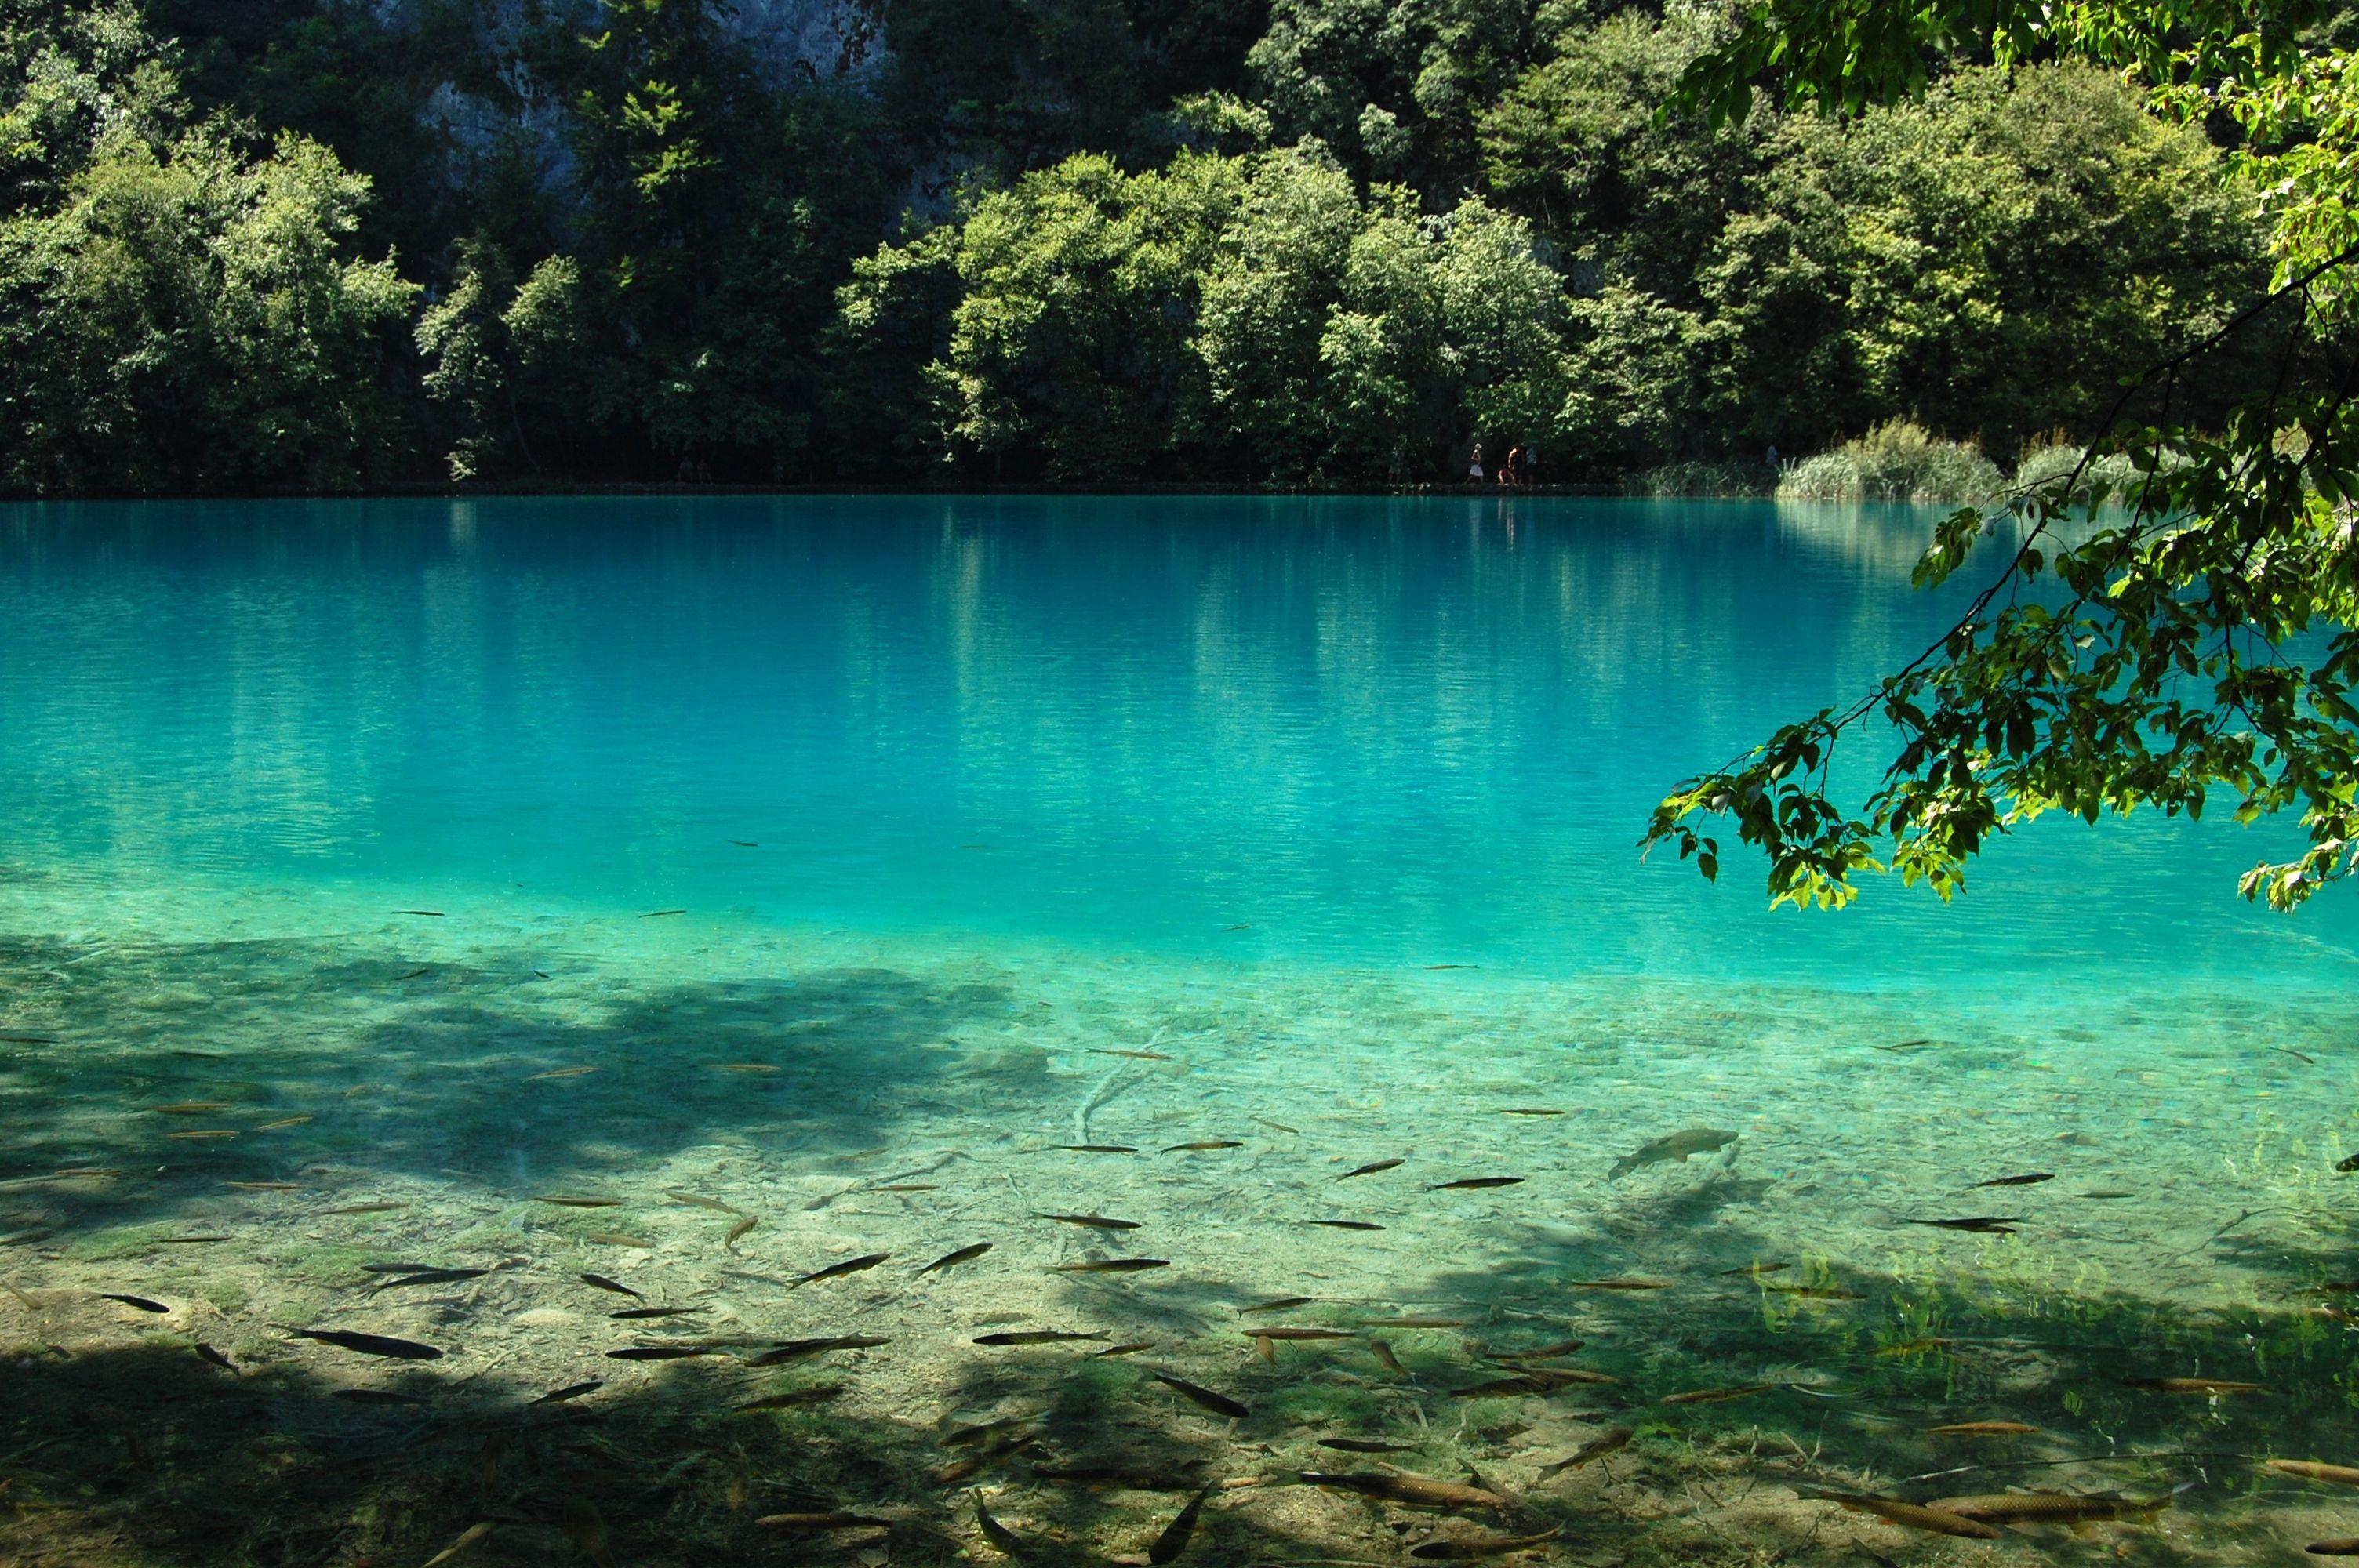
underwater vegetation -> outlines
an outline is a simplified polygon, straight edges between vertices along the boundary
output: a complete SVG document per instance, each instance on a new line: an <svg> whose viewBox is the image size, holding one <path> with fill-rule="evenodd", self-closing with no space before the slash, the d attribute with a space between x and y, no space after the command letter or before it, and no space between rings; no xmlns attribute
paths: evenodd
<svg viewBox="0 0 2359 1568"><path fill-rule="evenodd" d="M2343 1544L2358 1529L2359 1270L2350 1266L2339 1081L2323 1054L2353 1022L2339 1005L2170 1019L1956 1011L1927 1033L1911 997L1658 984L1526 985L1457 974L1236 976L1216 989L1125 962L977 957L692 927L694 982L592 931L467 933L401 916L342 941L15 941L0 948L1 1561L71 1564L1079 1561L1188 1563L2077 1561L2232 1563ZM2031 1038L2051 1028L2109 1037L2068 1071L2038 1066Z"/></svg>

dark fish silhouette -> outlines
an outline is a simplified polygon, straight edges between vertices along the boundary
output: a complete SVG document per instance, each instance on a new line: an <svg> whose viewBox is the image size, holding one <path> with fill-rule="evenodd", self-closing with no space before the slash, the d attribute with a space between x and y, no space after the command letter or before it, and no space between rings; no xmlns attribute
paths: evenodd
<svg viewBox="0 0 2359 1568"><path fill-rule="evenodd" d="M1248 1407L1222 1394L1167 1373L1154 1372L1154 1379L1201 1407L1234 1419L1242 1419L1250 1414Z"/></svg>
<svg viewBox="0 0 2359 1568"><path fill-rule="evenodd" d="M395 1337L347 1331L306 1329L282 1325L283 1331L306 1338L366 1355L408 1360L429 1360L441 1358L445 1353L440 1349L422 1344Z"/></svg>
<svg viewBox="0 0 2359 1568"><path fill-rule="evenodd" d="M1364 1164L1335 1178L1338 1182L1367 1174L1376 1173L1397 1168L1405 1163L1405 1158L1396 1157Z"/></svg>
<svg viewBox="0 0 2359 1568"><path fill-rule="evenodd" d="M1505 1187L1525 1183L1526 1177L1494 1176L1463 1179L1430 1185L1425 1190L1433 1191L1479 1190Z"/></svg>
<svg viewBox="0 0 2359 1568"><path fill-rule="evenodd" d="M797 1281L792 1288L842 1277L875 1267L889 1259L890 1253L875 1253L859 1257L821 1269Z"/></svg>
<svg viewBox="0 0 2359 1568"><path fill-rule="evenodd" d="M1104 1331L1087 1333L1049 1330L1013 1331L977 1336L970 1342L980 1346L1028 1346L1075 1341L1106 1340L1110 1336Z"/></svg>
<svg viewBox="0 0 2359 1568"><path fill-rule="evenodd" d="M782 1343L750 1359L746 1364L753 1368L764 1368L789 1363L818 1355L841 1350L873 1348L889 1343L887 1337L853 1335L793 1340Z"/></svg>
<svg viewBox="0 0 2359 1568"><path fill-rule="evenodd" d="M947 1254L918 1271L921 1276L980 1257L993 1249L994 1243L983 1242L962 1248Z"/></svg>

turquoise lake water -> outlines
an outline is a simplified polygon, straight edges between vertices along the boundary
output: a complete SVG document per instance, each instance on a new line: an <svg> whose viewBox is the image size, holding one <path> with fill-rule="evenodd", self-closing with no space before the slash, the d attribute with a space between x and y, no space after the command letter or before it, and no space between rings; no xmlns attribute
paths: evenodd
<svg viewBox="0 0 2359 1568"><path fill-rule="evenodd" d="M2285 833L2043 824L1997 846L1957 907L1882 885L1841 920L1766 912L1756 865L1734 852L1723 887L1633 852L1648 807L1669 784L1820 705L1846 698L1939 628L1946 603L1906 589L1930 514L1744 503L798 498L19 507L0 514L0 762L8 860L68 884L397 890L403 903L551 894L626 913L671 904L750 921L974 935L1187 958L1378 967L1455 961L1538 976L1622 973L1797 979L1838 986L2212 976L2338 988L2359 977L2359 906L2335 899L2289 923L2243 906L2234 878Z"/></svg>
<svg viewBox="0 0 2359 1568"><path fill-rule="evenodd" d="M1454 1479L1473 1468L1524 1499L1487 1522L1619 1540L1629 1562L1841 1561L1930 1540L1794 1490L2186 1492L2165 1521L2104 1527L2138 1561L2241 1563L2359 1527L2326 1487L2256 1472L2264 1454L2359 1464L2349 1196L2359 903L2337 889L2290 918L2245 905L2236 875L2297 840L2287 825L2039 822L1995 844L1955 905L1882 881L1843 914L1767 911L1757 865L1731 846L1719 886L1635 846L1655 798L1791 718L1851 697L1944 627L1955 599L1908 589L1932 513L1750 503L1453 499L721 497L0 507L0 1353L29 1383L19 1433L50 1456L0 1481L45 1500L0 1546L91 1563L257 1561L252 1518L365 1503L367 1552L432 1556L473 1515L395 1509L353 1465L435 1411L475 1433L565 1385L648 1450L713 1467L608 1513L632 1562L741 1551L761 1508L886 1509L894 1561L991 1550L937 1476L939 1433L1005 1417L1041 1422L1032 1462L1147 1451L1192 1481L1342 1466L1321 1436L1397 1439L1399 1465ZM1404 1541L1318 1489L1271 1484L1224 1498L1204 1550L1245 1561L1400 1558ZM1144 1549L1177 1500L1060 1490L1007 1454L978 1482L1018 1531L1100 1552ZM549 1562L607 1475L545 1433L524 1444L483 1562ZM776 1391L748 1347L857 1331L891 1346L830 1352L843 1387L708 1439L716 1400ZM1473 1395L1487 1350L1571 1338L1599 1382ZM162 1390L186 1403L179 1469L103 1434ZM447 1355L416 1367L285 1335L288 1324L431 1341ZM246 1518L167 1525L207 1454ZM605 1359L625 1333L703 1336L709 1357L644 1366ZM484 1272L384 1293L365 1265L405 1261ZM1545 1467L1621 1425L1638 1433L1624 1466ZM593 1274L693 1312L635 1329ZM2033 1530L1943 1549L2017 1561L2073 1541ZM1224 1426L1152 1373L1228 1390L1253 1408ZM1350 1334L1251 1357L1240 1321ZM1106 1336L1009 1351L975 1341L1010 1326ZM1935 1427L1997 1419L2038 1432L1964 1440ZM102 1517L74 1477L152 1506ZM1646 1152L1682 1130L1713 1134L1690 1159ZM988 1240L990 1254L926 1275L916 1265ZM2158 1393L2164 1376L2263 1386Z"/></svg>

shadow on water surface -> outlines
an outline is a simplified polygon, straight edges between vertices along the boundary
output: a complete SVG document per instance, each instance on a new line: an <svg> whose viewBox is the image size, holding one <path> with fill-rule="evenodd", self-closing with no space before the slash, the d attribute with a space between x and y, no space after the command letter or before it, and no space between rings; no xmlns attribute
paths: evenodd
<svg viewBox="0 0 2359 1568"><path fill-rule="evenodd" d="M2359 1508L2257 1467L2267 1455L2350 1461L2359 1340L2332 1286L2354 1275L2324 1153L2277 1150L2274 1121L2232 1136L2272 1152L2233 1185L2187 1162L2181 1200L2120 1212L2085 1195L2180 1114L2174 1085L2105 1123L2131 1095L2104 1076L2012 1127L1857 1120L1832 1136L1743 1076L1788 1013L1769 997L1707 999L1691 1009L1607 986L1576 1016L1363 980L1347 999L1230 976L1217 991L1045 990L1043 979L835 963L690 984L519 945L415 957L390 940L89 946L22 939L0 950L0 1563L416 1565L486 1523L455 1563L994 1561L969 1492L1045 1561L1138 1561L1198 1487L1215 1485L1185 1563L1415 1563L1421 1544L1562 1530L1541 1560L1591 1564L2092 1562L2225 1566L2359 1530ZM1897 1053L1883 1013L1826 1004L1790 1027L1815 1039L1843 1023L1796 1101L1988 1100L2008 1043L1994 1037ZM2017 1487L2155 1498L2193 1483L2160 1520L1951 1541L1798 1498L1800 1485L1927 1499ZM1298 1474L1390 1465L1498 1488L1508 1501L1437 1513L1297 1485ZM1687 1118L1745 1131L1720 1153L1604 1179L1615 1156ZM288 1326L410 1339L448 1354L408 1362L289 1336ZM2035 1152L2072 1178L1991 1198L1951 1168L2018 1172ZM2016 1238L1919 1228L1925 1213L2031 1213ZM841 1508L886 1523L813 1533L756 1520ZM2128 1380L2179 1376L2259 1383L2267 1391L2153 1392ZM768 1346L846 1335L881 1341L754 1367ZM1548 1466L1625 1426L1628 1446L1580 1469ZM1331 1084L1312 1090L1277 1044L1318 1048ZM1925 1167L1893 1166L1935 1124L1951 1141ZM2271 1084L2325 1083L2307 1058L2265 1065ZM832 1386L809 1406L737 1413L748 1400ZM1528 1183L1453 1193L1451 1179L1501 1170ZM678 1362L609 1359L624 1347L709 1351ZM1473 1391L1541 1367L1565 1386ZM1038 1346L976 1344L1004 1332L1089 1336ZM2223 1205L2300 1217L2263 1234ZM1166 1269L1089 1274L1075 1265L1159 1259ZM1942 1434L1935 1427L1990 1420L2036 1431ZM1234 1419L1156 1373L1245 1406ZM407 1284L389 1264L466 1271ZM593 1380L578 1400L535 1406L545 1391ZM1261 1325L1344 1336L1262 1341Z"/></svg>

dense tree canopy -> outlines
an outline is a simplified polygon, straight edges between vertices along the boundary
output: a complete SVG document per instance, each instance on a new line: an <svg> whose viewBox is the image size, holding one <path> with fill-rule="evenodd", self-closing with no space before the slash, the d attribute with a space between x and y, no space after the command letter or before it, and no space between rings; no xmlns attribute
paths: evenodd
<svg viewBox="0 0 2359 1568"><path fill-rule="evenodd" d="M123 0L93 10L0 0L0 90L11 128L0 297L6 484L44 493L339 486L448 475L482 481L669 478L680 471L743 481L1376 483L1453 477L1473 442L1538 449L1549 478L1611 483L1654 465L1809 451L1903 417L2010 461L2024 442L2093 432L2119 373L2259 297L2288 189L2320 180L2255 78L2196 103L2200 71L2170 65L2166 114L2119 78L2125 46L2006 47L1963 23L1898 22L1900 95L1855 93L1832 115L1768 65L1780 12L1592 0L861 0L742 8L729 0ZM2288 330L2267 321L2179 389L2179 416L2215 428ZM2071 25L2096 40L2114 23L2093 11Z"/></svg>
<svg viewBox="0 0 2359 1568"><path fill-rule="evenodd" d="M2359 141L2359 60L2301 7L2118 4L1832 6L1817 0L1767 0L1686 76L1690 98L1724 122L1751 109L1765 72L1782 101L1861 109L1863 125L1919 111L1877 107L1931 95L1940 60L1962 48L2008 62L2038 53L2084 59L2141 79L2158 114L2183 125L2225 117L2238 129L2232 174L2259 199L2278 286L2267 298L2233 314L2114 287L2151 325L2112 325L2121 348L2168 343L2094 424L2101 449L1997 511L1961 510L1941 525L1917 574L1929 586L1984 559L1973 547L1991 539L2004 564L1947 634L1869 694L1784 728L1743 759L1687 782L1660 804L1647 834L1716 874L1718 849L1701 819L1719 815L1767 856L1772 901L1840 905L1854 896L1859 874L1888 865L1949 897L1962 885L1965 862L2012 825L2057 810L2090 819L2144 807L2195 815L2223 795L2240 821L2298 814L2308 845L2246 874L2244 893L2284 910L2359 870L2359 424L2348 401L2359 366L2349 274L2359 254L2352 154ZM1841 799L1831 772L1839 745L1876 748L1888 737L1891 762L1861 805ZM2182 190L2198 199L2203 164L2189 154Z"/></svg>

